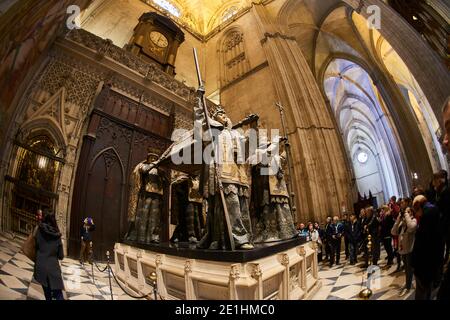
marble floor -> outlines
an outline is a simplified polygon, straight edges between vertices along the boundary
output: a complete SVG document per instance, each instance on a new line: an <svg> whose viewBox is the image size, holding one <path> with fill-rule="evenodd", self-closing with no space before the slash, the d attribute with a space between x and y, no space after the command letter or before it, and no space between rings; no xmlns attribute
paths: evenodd
<svg viewBox="0 0 450 320"><path fill-rule="evenodd" d="M21 240L12 240L10 236L0 233L0 300L43 300L44 296L41 286L32 279L33 263L20 252ZM366 280L366 269L361 268L362 261L352 267L346 259L343 253L341 259L341 265L329 268L327 264L321 263L319 274L323 285L311 299L316 300L359 300L358 294L363 289L363 276ZM88 264L83 267L75 260L65 258L61 263L65 286L64 297L69 300L112 300L107 273L98 271L94 266L94 279L92 275L92 267ZM404 272L396 272L396 265L386 269L385 253L383 249L380 261L380 269L378 275L372 283L373 295L370 299L385 300L405 300L414 298L414 290L405 296L400 298L398 294L405 280ZM134 300L121 290L112 278L113 300ZM105 266L100 264L100 268Z"/></svg>
<svg viewBox="0 0 450 320"><path fill-rule="evenodd" d="M21 241L16 239L14 240L8 235L0 234L0 300L44 300L44 294L41 286L36 281L32 279L33 269L33 262L18 251L20 251ZM90 264L81 267L78 261L66 258L61 262L61 266L65 287L64 298L68 300L134 300L124 293L112 278L112 298L109 284L108 273L98 271L94 266L94 277L92 277L92 268ZM106 266L101 263L98 267L102 269Z"/></svg>
<svg viewBox="0 0 450 320"><path fill-rule="evenodd" d="M358 257L358 263L354 265L350 265L349 261L345 261L345 254L341 252L340 265L330 268L327 263L319 263L319 278L321 278L322 286L312 298L314 300L360 300L359 293L365 286L367 282L367 269L361 268L364 263L362 256ZM381 247L381 257L379 261L379 269L374 269L377 271L372 275L371 287L373 294L370 300L414 300L414 291L415 283L413 280L413 287L407 295L399 298L399 294L405 283L405 276L404 271L396 272L397 267L396 260L393 266L387 267L386 253Z"/></svg>

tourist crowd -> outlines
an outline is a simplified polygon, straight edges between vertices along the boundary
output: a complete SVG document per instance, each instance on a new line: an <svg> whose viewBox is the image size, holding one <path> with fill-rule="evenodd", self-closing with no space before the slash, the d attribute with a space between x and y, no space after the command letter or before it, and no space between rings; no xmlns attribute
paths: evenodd
<svg viewBox="0 0 450 320"><path fill-rule="evenodd" d="M299 234L304 236L310 241L315 241L318 245L318 262L328 263L331 268L334 264L339 265L342 246L345 253L345 258L352 265L357 264L359 255L364 262L360 267L367 268L370 264L379 265L381 245L386 252L387 267L397 264L396 273L404 270L406 279L405 284L399 295L404 296L411 290L413 277L416 281L416 287L415 298L419 300L432 298L432 292L436 289L438 299L448 299L449 295L448 275L446 273L450 247L450 195L447 172L442 170L434 174L428 191L419 186L414 187L411 197L398 199L394 195L388 203L376 209L372 206L365 207L358 213L344 214L340 216L328 217L326 223L322 224L309 222L306 227L303 223L298 225Z"/></svg>

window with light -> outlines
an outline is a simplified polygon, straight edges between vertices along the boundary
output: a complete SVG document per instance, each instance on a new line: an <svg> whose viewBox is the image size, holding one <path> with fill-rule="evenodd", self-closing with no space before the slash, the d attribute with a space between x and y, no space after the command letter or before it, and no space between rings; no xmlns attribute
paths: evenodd
<svg viewBox="0 0 450 320"><path fill-rule="evenodd" d="M238 12L238 8L236 6L232 6L234 7L231 7L225 11L222 17L222 21L224 22L231 18Z"/></svg>
<svg viewBox="0 0 450 320"><path fill-rule="evenodd" d="M181 16L181 12L180 11L175 5L170 2L166 0L153 0L154 4L163 9L167 11L171 14L176 17L180 17Z"/></svg>

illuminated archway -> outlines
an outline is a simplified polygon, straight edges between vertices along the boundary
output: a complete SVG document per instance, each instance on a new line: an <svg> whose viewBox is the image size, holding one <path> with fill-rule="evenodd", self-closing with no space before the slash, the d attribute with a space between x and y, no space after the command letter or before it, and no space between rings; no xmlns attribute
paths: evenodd
<svg viewBox="0 0 450 320"><path fill-rule="evenodd" d="M400 159L401 148L389 119L385 104L367 71L354 62L343 59L333 59L327 66L324 76L324 90L330 102L331 108L341 132L344 143L348 156L353 168L354 175L359 192L368 195L370 191L377 199L379 204L386 202L391 195L401 196L407 196L407 179L405 166Z"/></svg>

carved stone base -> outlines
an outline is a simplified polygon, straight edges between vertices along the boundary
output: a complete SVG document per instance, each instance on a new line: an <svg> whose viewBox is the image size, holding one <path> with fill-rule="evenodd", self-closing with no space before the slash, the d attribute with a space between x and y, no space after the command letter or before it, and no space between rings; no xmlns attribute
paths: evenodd
<svg viewBox="0 0 450 320"><path fill-rule="evenodd" d="M318 276L317 249L314 243L309 242L292 248L251 261L239 263L215 261L199 259L193 259L146 250L120 243L115 244L115 272L118 278L127 287L138 295L145 295L153 291L149 277L152 272L156 272L158 292L161 298L165 300L243 300L273 300L277 299L286 300L294 300L307 299L313 295L321 285ZM153 299L153 293L148 298Z"/></svg>

